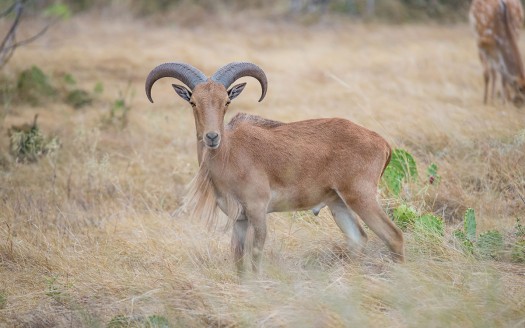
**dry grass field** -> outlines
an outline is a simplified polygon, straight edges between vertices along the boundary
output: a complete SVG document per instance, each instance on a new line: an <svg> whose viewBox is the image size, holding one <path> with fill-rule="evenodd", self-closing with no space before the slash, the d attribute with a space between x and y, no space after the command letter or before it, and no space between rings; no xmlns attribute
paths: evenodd
<svg viewBox="0 0 525 328"><path fill-rule="evenodd" d="M57 99L32 106L20 101L4 102L0 149L0 327L505 327L525 327L525 264L511 262L507 253L499 260L485 260L466 254L452 242L452 230L462 226L462 216L468 207L475 209L479 232L497 229L503 233L506 245L514 241L516 218L525 219L525 115L525 110L500 103L483 106L481 68L471 31L467 25L450 26L357 24L336 20L307 25L239 19L184 25L166 22L159 24L122 17L95 17L87 15L62 22L35 43L19 49L4 71L5 78L14 82L18 73L36 64L56 82L71 73L80 89L91 90L98 84L104 88L91 105L77 110ZM399 200L382 191L382 203L387 210L402 202L445 218L446 232L444 239L429 244L410 231L406 235L407 264L393 264L383 243L372 232L364 259L349 259L343 236L325 208L317 218L308 212L269 214L269 231L264 253L262 275L238 280L229 251L230 233L221 230L222 220L214 230L190 213L178 213L188 183L198 169L192 109L172 91L169 79L160 80L153 89L154 104L149 104L144 93L144 79L155 65L168 61L188 62L209 75L225 63L248 60L264 68L270 82L267 97L262 103L256 103L261 91L257 81L248 78L246 91L232 103L230 116L240 110L283 121L323 117L344 117L380 133L396 148L405 148L414 155L420 168L420 187L408 186ZM8 127L30 122L37 112L40 129L47 135L59 137L60 149L32 164L16 163L9 154ZM114 101L121 98L129 108L126 127L107 123ZM431 186L425 183L425 169L432 161L438 165L441 182ZM522 33L521 48L525 50L525 37Z"/></svg>

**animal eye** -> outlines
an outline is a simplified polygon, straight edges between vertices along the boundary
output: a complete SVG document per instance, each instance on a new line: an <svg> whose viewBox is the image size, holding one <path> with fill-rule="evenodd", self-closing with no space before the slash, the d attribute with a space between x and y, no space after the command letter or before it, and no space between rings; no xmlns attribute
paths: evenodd
<svg viewBox="0 0 525 328"><path fill-rule="evenodd" d="M228 106L231 102L232 101L227 101L225 105Z"/></svg>
<svg viewBox="0 0 525 328"><path fill-rule="evenodd" d="M196 105L195 103L190 101L190 105L193 107L197 106Z"/></svg>

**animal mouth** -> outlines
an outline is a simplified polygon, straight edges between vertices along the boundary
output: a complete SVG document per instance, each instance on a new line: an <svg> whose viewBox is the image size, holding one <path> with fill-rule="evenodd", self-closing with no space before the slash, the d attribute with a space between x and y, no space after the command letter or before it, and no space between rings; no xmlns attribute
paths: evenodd
<svg viewBox="0 0 525 328"><path fill-rule="evenodd" d="M207 141L209 142L205 142L206 147L212 149L217 149L219 147L220 143L220 141Z"/></svg>

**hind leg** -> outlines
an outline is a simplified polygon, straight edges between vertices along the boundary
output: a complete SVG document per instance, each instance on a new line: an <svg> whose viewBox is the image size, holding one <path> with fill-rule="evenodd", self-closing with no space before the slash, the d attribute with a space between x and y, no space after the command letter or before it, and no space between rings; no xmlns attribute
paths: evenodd
<svg viewBox="0 0 525 328"><path fill-rule="evenodd" d="M353 209L368 226L389 247L394 261L402 263L404 262L404 241L402 232L385 213L379 205L376 199L376 187L368 189L371 191L364 193L361 191L361 196L355 197L356 193L345 193L339 192L341 197L349 207Z"/></svg>
<svg viewBox="0 0 525 328"><path fill-rule="evenodd" d="M328 205L336 223L345 236L350 249L355 255L360 256L362 253L368 239L367 235L354 213L350 210L342 200L339 198Z"/></svg>

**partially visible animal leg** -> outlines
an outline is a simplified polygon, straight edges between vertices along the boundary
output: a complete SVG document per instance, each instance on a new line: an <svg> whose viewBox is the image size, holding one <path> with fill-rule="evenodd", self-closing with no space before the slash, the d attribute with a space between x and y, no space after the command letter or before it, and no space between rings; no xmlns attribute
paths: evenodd
<svg viewBox="0 0 525 328"><path fill-rule="evenodd" d="M489 71L490 73L490 78L491 100L491 104L495 103L494 102L495 96L495 87L497 78L497 74L495 69L492 66Z"/></svg>
<svg viewBox="0 0 525 328"><path fill-rule="evenodd" d="M246 214L248 221L248 237L246 241L247 247L250 247L250 251L252 256L252 268L255 273L259 273L260 271L262 259L262 254L266 238L267 233L266 220L266 212L263 210L252 210L246 210Z"/></svg>
<svg viewBox="0 0 525 328"><path fill-rule="evenodd" d="M390 250L394 261L402 263L404 262L404 241L402 232L384 212L377 202L375 192L372 192L364 197L356 198L351 194L341 194L342 197L352 210L353 209L360 217L380 239L384 241Z"/></svg>
<svg viewBox="0 0 525 328"><path fill-rule="evenodd" d="M236 267L238 274L242 274L244 270L244 263L245 245L248 227L248 221L245 216L241 216L234 224L231 242L231 247Z"/></svg>
<svg viewBox="0 0 525 328"><path fill-rule="evenodd" d="M489 71L488 69L484 69L483 73L484 85L484 102L485 106L487 104L488 92L489 81L490 79Z"/></svg>
<svg viewBox="0 0 525 328"><path fill-rule="evenodd" d="M336 223L344 234L351 252L358 257L361 256L368 239L367 235L355 214L350 210L342 200L339 198L328 206L329 207Z"/></svg>

